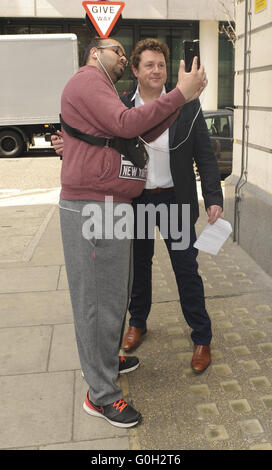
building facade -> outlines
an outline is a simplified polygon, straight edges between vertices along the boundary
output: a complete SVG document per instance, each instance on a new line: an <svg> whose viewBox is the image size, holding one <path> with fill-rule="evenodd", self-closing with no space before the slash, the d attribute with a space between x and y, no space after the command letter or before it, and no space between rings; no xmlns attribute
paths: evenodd
<svg viewBox="0 0 272 470"><path fill-rule="evenodd" d="M235 105L234 118L234 144L232 173L225 181L225 218L231 221L234 231L234 238L268 273L272 274L272 96L270 88L272 76L272 9L271 0L148 0L125 0L125 5L120 26L114 33L115 37L123 43L129 57L134 44L139 40L148 37L155 37L167 43L171 54L171 60L168 66L168 85L174 86L177 79L179 61L182 57L182 41L188 39L200 39L200 55L208 73L209 85L206 90L203 105L204 109L216 109ZM82 0L0 0L0 34L75 33L78 38L80 65L82 64L83 52L91 36L85 21L85 11L82 5ZM219 33L223 26L227 26L235 20L236 26L235 50L228 35ZM120 92L128 90L134 85L131 73L128 69L118 85Z"/></svg>
<svg viewBox="0 0 272 470"><path fill-rule="evenodd" d="M266 272L272 275L272 134L272 94L271 90L272 74L272 0L238 0L237 4L236 17L236 30L237 38L235 50L235 87L234 138L233 165L232 174L225 181L225 216L232 224L234 228L234 238L255 260Z"/></svg>
<svg viewBox="0 0 272 470"><path fill-rule="evenodd" d="M125 0L125 7L122 14L122 22L117 31L113 31L115 37L122 42L129 56L135 43L139 40L148 37L156 37L169 45L171 60L168 67L168 85L171 87L176 85L179 62L183 55L182 44L184 40L200 39L200 50L201 60L205 65L209 80L209 86L205 92L205 98L203 102L203 109L215 109L233 105L234 89L234 53L232 45L227 35L218 33L224 23L234 19L234 0L160 0ZM78 36L80 64L81 66L84 53L84 49L90 40L90 33L85 23L85 11L82 5L82 0L0 0L0 34L30 34L68 32L74 33ZM133 78L131 73L128 69L123 78L117 85L120 92L128 90L133 86Z"/></svg>

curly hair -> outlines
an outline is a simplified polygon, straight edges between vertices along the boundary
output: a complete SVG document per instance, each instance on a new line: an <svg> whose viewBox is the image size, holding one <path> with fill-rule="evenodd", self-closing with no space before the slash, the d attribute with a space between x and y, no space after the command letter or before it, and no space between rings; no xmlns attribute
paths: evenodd
<svg viewBox="0 0 272 470"><path fill-rule="evenodd" d="M164 55L166 63L169 61L169 55L170 55L168 46L159 40L157 39L152 38L148 38L138 42L132 52L130 59L130 63L137 69L139 65L141 53L146 50L149 50L162 53Z"/></svg>

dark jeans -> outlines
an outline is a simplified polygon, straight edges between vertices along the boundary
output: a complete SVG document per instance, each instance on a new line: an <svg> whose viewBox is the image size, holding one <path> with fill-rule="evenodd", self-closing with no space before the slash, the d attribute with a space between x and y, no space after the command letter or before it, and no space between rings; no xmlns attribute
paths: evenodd
<svg viewBox="0 0 272 470"><path fill-rule="evenodd" d="M183 250L174 250L171 245L178 240L172 240L170 232L168 238L164 237L164 240L167 247L175 275L179 293L182 310L186 321L192 330L191 337L195 345L209 345L212 337L211 322L205 307L204 291L202 279L198 273L198 264L196 260L198 251L193 245L196 239L195 227L191 227L190 234L190 243L188 248ZM137 221L137 204L153 204L157 207L160 203L168 206L168 216L170 213L170 204L176 204L174 191L156 194L151 194L144 190L141 196L134 200L133 204L135 216L134 262L134 279L132 288L131 301L129 306L129 310L131 317L129 322L130 326L145 328L147 318L151 309L152 299L152 260L154 253L154 239L136 239L138 219ZM160 230L161 222L159 214L157 214L155 223ZM170 217L168 217L168 226L170 223Z"/></svg>

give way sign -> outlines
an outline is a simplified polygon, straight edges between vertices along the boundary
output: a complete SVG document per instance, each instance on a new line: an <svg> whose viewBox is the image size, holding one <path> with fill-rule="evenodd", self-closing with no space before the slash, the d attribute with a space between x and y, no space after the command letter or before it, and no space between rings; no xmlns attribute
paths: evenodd
<svg viewBox="0 0 272 470"><path fill-rule="evenodd" d="M98 33L101 38L107 38L112 30L118 19L121 14L122 10L124 9L125 3L121 1L83 1L82 4L86 12L93 24Z"/></svg>

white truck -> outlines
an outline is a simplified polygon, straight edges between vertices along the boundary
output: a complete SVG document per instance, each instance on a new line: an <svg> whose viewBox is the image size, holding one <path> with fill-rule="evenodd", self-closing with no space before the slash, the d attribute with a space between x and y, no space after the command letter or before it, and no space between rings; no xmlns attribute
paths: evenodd
<svg viewBox="0 0 272 470"><path fill-rule="evenodd" d="M0 157L17 157L28 150L30 144L34 142L34 136L49 135L50 127L60 128L59 119L61 94L66 83L78 69L78 55L77 36L73 34L35 34L31 35L0 35Z"/></svg>

